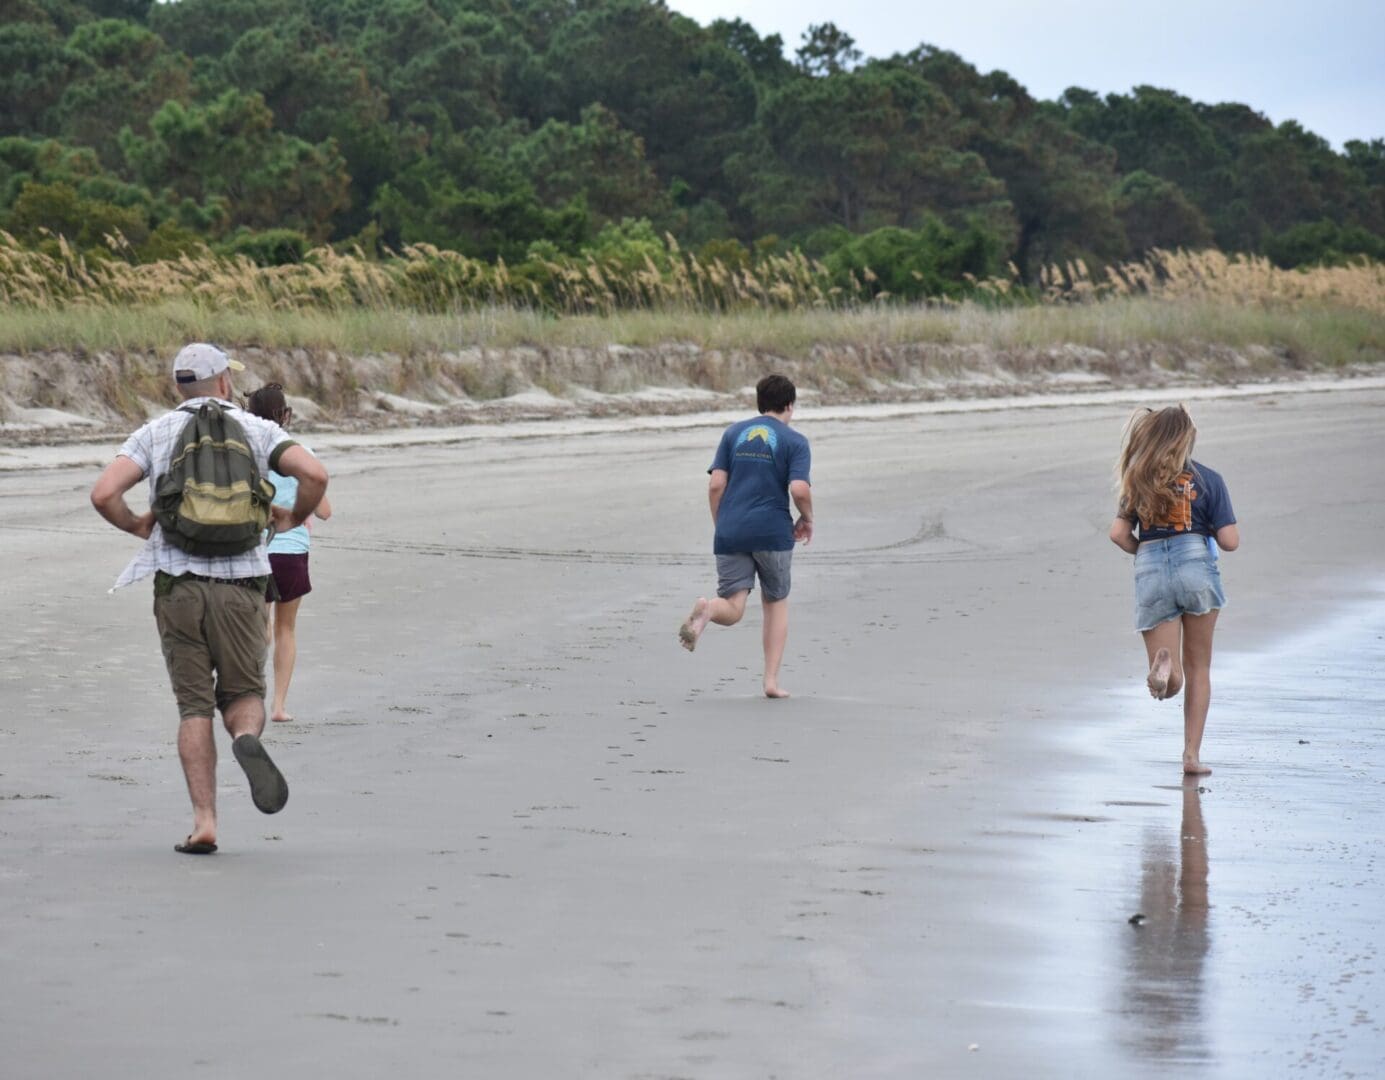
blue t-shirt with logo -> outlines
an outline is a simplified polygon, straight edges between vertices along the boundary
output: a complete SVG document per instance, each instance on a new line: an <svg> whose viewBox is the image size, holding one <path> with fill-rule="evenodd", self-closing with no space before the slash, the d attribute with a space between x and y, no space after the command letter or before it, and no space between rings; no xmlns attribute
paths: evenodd
<svg viewBox="0 0 1385 1080"><path fill-rule="evenodd" d="M1214 537L1219 528L1236 522L1228 490L1223 478L1215 471L1194 461L1175 481L1176 497L1172 510L1166 519L1158 522L1137 522L1139 541L1158 540L1189 533Z"/></svg>
<svg viewBox="0 0 1385 1080"><path fill-rule="evenodd" d="M810 481L811 455L808 440L777 419L763 415L731 425L723 434L709 472L720 469L728 473L727 486L718 509L714 540L714 554L792 550L794 543L788 486L794 480Z"/></svg>

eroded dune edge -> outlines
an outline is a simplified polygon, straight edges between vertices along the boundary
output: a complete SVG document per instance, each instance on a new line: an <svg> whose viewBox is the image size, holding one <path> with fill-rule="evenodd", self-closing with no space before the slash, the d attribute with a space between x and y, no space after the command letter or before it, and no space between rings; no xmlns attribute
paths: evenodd
<svg viewBox="0 0 1385 1080"><path fill-rule="evenodd" d="M794 357L760 349L722 350L675 344L652 347L516 347L351 355L329 348L236 349L248 369L238 380L242 392L269 381L286 386L299 419L317 429L346 431L567 417L701 412L742 405L755 381L769 369L789 373L806 396L824 405L1070 394L1100 389L1145 388L1170 392L1186 387L1282 382L1325 376L1348 379L1378 372L1377 365L1333 366L1316 364L1288 349L1260 346L1140 344L1112 351L1074 344L1002 349L985 346L924 343L882 346L817 345ZM154 350L82 352L52 350L0 356L0 437L11 442L57 442L105 436L174 404L166 357Z"/></svg>

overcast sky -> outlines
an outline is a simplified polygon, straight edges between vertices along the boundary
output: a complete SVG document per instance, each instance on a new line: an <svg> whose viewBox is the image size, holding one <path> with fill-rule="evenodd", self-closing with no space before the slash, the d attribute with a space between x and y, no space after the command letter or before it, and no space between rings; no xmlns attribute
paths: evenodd
<svg viewBox="0 0 1385 1080"><path fill-rule="evenodd" d="M1251 106L1277 123L1293 118L1340 149L1345 140L1385 138L1385 0L1164 0L1160 3L1113 0L1103 3L1070 0L856 0L666 0L670 7L706 24L717 18L743 18L764 35L780 33L790 59L808 25L831 21L851 35L866 57L883 57L928 43L957 53L983 71L1005 70L1037 97L1052 99L1072 85L1110 94L1146 84L1169 88L1202 102L1237 101Z"/></svg>

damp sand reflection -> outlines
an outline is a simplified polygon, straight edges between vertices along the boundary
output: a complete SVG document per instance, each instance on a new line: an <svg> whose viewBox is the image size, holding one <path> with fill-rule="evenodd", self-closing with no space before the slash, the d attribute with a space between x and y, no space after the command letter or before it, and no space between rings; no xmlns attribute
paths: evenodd
<svg viewBox="0 0 1385 1080"><path fill-rule="evenodd" d="M1385 1056L1385 968L1380 964L1379 915L1385 852L1385 764L1378 733L1385 706L1385 583L1363 580L1361 600L1268 645L1223 657L1217 681L1214 776L1154 787L1162 804L1129 798L1136 777L1167 758L1168 725L1137 723L1111 740L1113 802L1137 831L1126 841L1114 830L1104 851L1089 832L1084 853L1111 885L1092 894L1116 903L1100 914L1107 920L1111 976L1101 1008L1111 1016L1110 1045L1124 1060L1125 1075L1165 1076L1180 1068L1208 1077L1277 1076L1305 1070L1327 1076L1377 1076ZM1216 838L1216 873L1212 873L1212 833Z"/></svg>
<svg viewBox="0 0 1385 1080"><path fill-rule="evenodd" d="M1128 979L1122 988L1121 1011L1128 1024L1122 1041L1140 1058L1169 1063L1199 1063L1211 1060L1211 1049L1207 1031L1206 979L1205 966L1211 943L1209 888L1209 848L1198 777L1183 781L1181 818L1176 844L1166 829L1151 828L1144 838L1137 914L1126 937Z"/></svg>

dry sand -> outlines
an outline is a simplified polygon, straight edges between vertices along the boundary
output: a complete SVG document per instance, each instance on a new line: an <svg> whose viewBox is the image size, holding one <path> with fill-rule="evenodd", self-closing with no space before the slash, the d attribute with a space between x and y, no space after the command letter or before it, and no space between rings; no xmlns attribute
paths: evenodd
<svg viewBox="0 0 1385 1080"><path fill-rule="evenodd" d="M291 705L300 720L267 732L293 793L282 815L256 814L222 735L221 852L203 860L173 854L190 821L146 586L105 595L134 543L100 523L85 498L106 446L0 455L3 624L0 631L0 1076L37 1077L1022 1077L1372 1075L1385 1055L1385 976L1377 950L1385 868L1385 762L1381 762L1385 390L1360 386L1336 392L1272 394L1199 402L1200 457L1228 477L1246 543L1223 563L1227 589L1201 788L1179 782L1179 706L1150 702L1130 613L1129 561L1109 544L1109 469L1126 406L1110 400L1003 411L798 418L814 445L818 539L797 557L784 703L758 697L758 612L731 631L712 627L691 657L675 640L690 599L713 583L704 490L716 426L643 427L626 421L390 444L389 437L315 439L333 471L334 519L318 532Z"/></svg>

